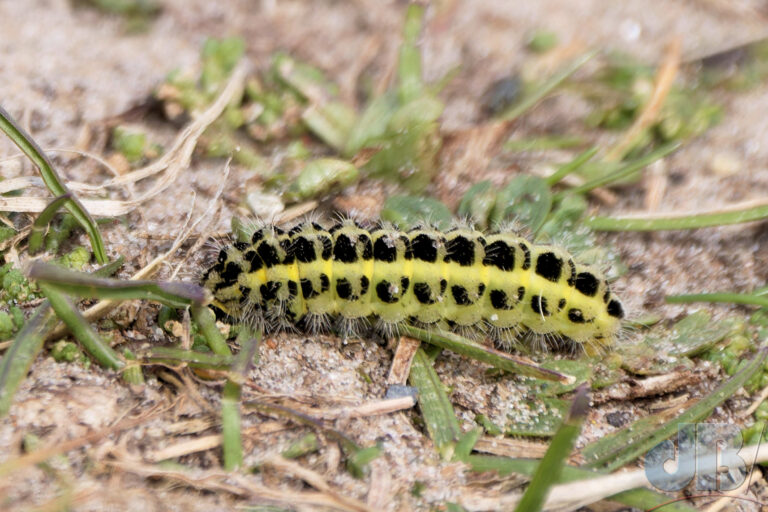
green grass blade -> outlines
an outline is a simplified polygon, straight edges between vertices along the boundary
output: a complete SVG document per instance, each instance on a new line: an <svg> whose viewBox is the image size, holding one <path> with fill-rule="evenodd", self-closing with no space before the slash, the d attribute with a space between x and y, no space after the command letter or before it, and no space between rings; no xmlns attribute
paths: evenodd
<svg viewBox="0 0 768 512"><path fill-rule="evenodd" d="M562 191L555 195L555 200L561 199L565 194L578 194L585 193L599 187L606 186L625 178L656 161L670 154L678 149L682 144L676 141L665 144L648 154L628 163L615 171L568 190Z"/></svg>
<svg viewBox="0 0 768 512"><path fill-rule="evenodd" d="M622 492L607 498L618 503L644 510L665 505L659 512L697 512L694 508L682 502L670 502L670 497L652 490L642 488ZM483 455L469 455L466 460L475 472L495 471L501 476L515 473L532 476L539 464L539 460L529 459L516 459L497 456ZM564 465L558 483L564 483L588 479L608 474L607 472L597 471Z"/></svg>
<svg viewBox="0 0 768 512"><path fill-rule="evenodd" d="M96 359L101 365L109 369L118 370L124 367L125 363L91 327L78 311L59 290L43 282L39 282L40 289L47 298L56 314L67 326L70 331L90 355Z"/></svg>
<svg viewBox="0 0 768 512"><path fill-rule="evenodd" d="M419 340L457 353L476 360L481 361L508 372L551 381L570 382L572 377L557 372L539 367L530 361L471 341L454 333L442 332L432 332L412 326L405 325L400 328L402 333Z"/></svg>
<svg viewBox="0 0 768 512"><path fill-rule="evenodd" d="M137 299L154 300L173 308L184 308L194 304L204 304L209 302L210 296L208 291L192 283L121 280L95 277L91 274L73 271L40 261L34 261L28 271L28 276L40 283L44 283L69 295L73 295L84 298L91 298L117 300L130 300Z"/></svg>
<svg viewBox="0 0 768 512"><path fill-rule="evenodd" d="M543 151L555 149L567 149L585 145L584 137L568 135L549 135L545 136L520 139L511 139L503 144L503 150L508 151Z"/></svg>
<svg viewBox="0 0 768 512"><path fill-rule="evenodd" d="M470 455L481 434L483 433L483 429L479 427L463 433L456 444L454 454L453 460L463 460Z"/></svg>
<svg viewBox="0 0 768 512"><path fill-rule="evenodd" d="M589 399L586 385L578 389L568 414L552 440L544 456L539 463L529 485L515 509L518 512L540 511L545 502L551 487L560 479L560 475L575 442L580 433L589 408Z"/></svg>
<svg viewBox="0 0 768 512"><path fill-rule="evenodd" d="M284 450L281 455L285 458L292 459L301 457L310 453L316 452L319 448L319 444L317 436L312 432L291 444L286 450Z"/></svg>
<svg viewBox="0 0 768 512"><path fill-rule="evenodd" d="M231 352L223 336L217 327L214 313L206 306L196 304L191 307L191 314L197 325L213 353L223 356L230 356Z"/></svg>
<svg viewBox="0 0 768 512"><path fill-rule="evenodd" d="M222 398L222 442L224 466L225 470L232 471L242 466L243 462L243 455L241 425L241 384L247 377L247 372L257 354L261 333L257 332L253 336L249 332L244 338L244 342L239 353L236 355L230 371L230 377L224 387Z"/></svg>
<svg viewBox="0 0 768 512"><path fill-rule="evenodd" d="M126 348L123 352L124 361L126 361L126 365L123 370L122 377L125 382L131 385L141 386L145 384L145 381L141 365L138 362L134 353L127 349Z"/></svg>
<svg viewBox="0 0 768 512"><path fill-rule="evenodd" d="M451 403L444 387L433 367L433 364L423 349L418 349L413 359L409 376L409 383L418 389L418 400L428 432L438 451L445 460L450 460L453 455L455 445L461 435L461 431Z"/></svg>
<svg viewBox="0 0 768 512"><path fill-rule="evenodd" d="M172 365L176 365L185 364L191 367L218 370L224 370L228 369L232 366L234 359L231 355L222 355L204 352L199 352L170 347L155 347L142 357L145 363L162 363Z"/></svg>
<svg viewBox="0 0 768 512"><path fill-rule="evenodd" d="M681 216L672 215L664 217L642 218L623 218L595 217L586 219L586 224L594 230L605 231L651 231L696 229L757 221L768 218L768 205L761 205L737 210L715 212Z"/></svg>
<svg viewBox="0 0 768 512"><path fill-rule="evenodd" d="M65 202L72 198L70 191L54 199L53 199L39 215L34 222L28 240L28 246L30 254L36 254L43 246L44 236L48 226L55 215Z"/></svg>
<svg viewBox="0 0 768 512"><path fill-rule="evenodd" d="M590 60L599 52L591 51L575 59L554 75L529 95L523 98L520 102L501 114L500 118L507 121L515 119L519 117L537 104L565 81L569 77Z"/></svg>
<svg viewBox="0 0 768 512"><path fill-rule="evenodd" d="M724 292L719 292L715 293L687 294L680 295L666 296L666 303L691 303L698 302L721 303L738 304L758 306L768 309L768 298L754 295L755 294L744 294Z"/></svg>
<svg viewBox="0 0 768 512"><path fill-rule="evenodd" d="M104 265L93 271L92 275L95 277L110 277L113 275L121 268L125 261L125 256L120 255L117 259L111 262Z"/></svg>
<svg viewBox="0 0 768 512"><path fill-rule="evenodd" d="M665 412L641 419L615 433L605 436L585 447L582 451L587 467L604 467L610 471L621 467L645 453L660 442L671 437L677 432L678 426L683 423L693 423L705 420L716 407L735 394L756 372L761 370L768 353L768 347L762 347L749 363L745 367L707 396L701 399L674 419L669 419L669 413Z"/></svg>
<svg viewBox="0 0 768 512"><path fill-rule="evenodd" d="M592 148L588 149L578 155L571 161L563 165L554 173L545 179L546 182L550 187L555 185L567 176L578 169L583 165L594 157L598 150L597 146Z"/></svg>
<svg viewBox="0 0 768 512"><path fill-rule="evenodd" d="M60 196L70 193L55 171L51 161L29 135L17 124L6 110L0 107L0 128L25 154L38 168L45 184L54 196ZM89 236L95 257L99 263L104 264L108 261L102 238L95 221L73 194L64 204L67 210L73 215Z"/></svg>
<svg viewBox="0 0 768 512"><path fill-rule="evenodd" d="M16 336L13 342L0 360L0 417L6 416L12 403L15 393L25 378L33 362L42 349L45 338L58 322L57 318L48 301L44 301L37 309L32 317L27 321L22 329Z"/></svg>
<svg viewBox="0 0 768 512"><path fill-rule="evenodd" d="M224 469L227 471L233 471L239 468L243 465L243 445L242 434L240 430L241 425L240 410L240 400L241 390L239 385L228 379L221 396L221 430L222 438L221 445L224 462Z"/></svg>

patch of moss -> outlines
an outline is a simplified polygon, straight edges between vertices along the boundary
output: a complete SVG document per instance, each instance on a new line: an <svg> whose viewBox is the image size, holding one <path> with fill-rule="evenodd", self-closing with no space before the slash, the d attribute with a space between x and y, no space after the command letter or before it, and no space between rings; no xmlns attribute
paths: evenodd
<svg viewBox="0 0 768 512"><path fill-rule="evenodd" d="M51 347L50 355L56 362L63 363L79 362L87 367L90 366L90 360L80 349L76 343L64 340L60 340Z"/></svg>
<svg viewBox="0 0 768 512"><path fill-rule="evenodd" d="M65 267L75 270L81 270L90 262L91 254L88 250L83 247L76 247L75 249L61 257L58 262Z"/></svg>
<svg viewBox="0 0 768 512"><path fill-rule="evenodd" d="M0 292L0 300L8 304L14 304L21 303L38 298L38 290L36 285L28 281L21 271L12 267L12 263L8 263L0 267L0 276L2 279L2 289Z"/></svg>

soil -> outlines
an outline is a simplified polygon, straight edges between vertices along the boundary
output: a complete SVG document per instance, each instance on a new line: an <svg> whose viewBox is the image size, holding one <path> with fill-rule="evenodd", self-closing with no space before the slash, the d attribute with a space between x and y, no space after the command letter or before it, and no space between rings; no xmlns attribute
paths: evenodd
<svg viewBox="0 0 768 512"><path fill-rule="evenodd" d="M86 128L97 134L104 122L142 103L172 69L195 69L202 43L207 37L243 36L250 69L266 68L271 54L280 49L318 66L337 81L352 102L362 53L370 53L365 72L383 79L396 58L405 2L346 2L162 0L163 10L144 33L126 33L124 20L62 0L29 0L25 2L0 2L0 87L4 105L45 149L81 147ZM43 446L60 444L138 417L138 425L99 438L40 465L25 467L0 484L0 508L12 510L57 509L56 498L73 510L231 510L260 502L204 479L194 484L143 472L161 449L218 433L220 384L161 367L152 369L144 389L131 389L113 374L94 365L59 364L44 354L35 362L8 416L0 422L0 462L21 455L23 436L35 433ZM448 0L431 5L421 42L426 79L435 81L458 66L458 73L441 95L447 104L442 131L455 136L484 123L480 97L492 82L514 71L525 70L532 57L525 49L526 37L536 28L552 29L565 44L622 51L652 63L660 61L667 43L677 35L686 60L766 36L768 21L761 2L633 0L622 2L547 0L528 2ZM633 317L653 313L671 321L703 306L664 305L663 295L712 290L749 291L768 282L768 232L763 222L732 227L673 233L601 235L601 242L614 245L630 270L621 280L621 295ZM498 493L505 489L504 478L487 489L460 464L441 461L415 410L367 417L336 419L330 425L364 447L378 443L384 452L364 479L355 479L345 470L336 441L320 434L320 450L299 462L323 476L332 492L364 502L373 510L430 510L449 502L461 502L463 493ZM663 162L671 179L657 210L673 212L717 208L736 202L762 199L768 192L768 83L743 92L721 92L717 99L724 107L723 121ZM358 405L384 397L393 352L373 339L343 341L332 337L282 334L266 340L244 396L328 408ZM168 249L189 214L194 220L205 212L223 175L224 161L196 158L165 193L103 230L109 255L127 257L120 276L125 278ZM523 398L522 386L514 377L488 378L486 366L445 352L434 365L467 429L477 413L494 418ZM314 430L278 416L249 413L244 418L246 465L256 466ZM512 128L512 136L543 132L578 133L586 108L577 98L561 95L545 101ZM469 184L488 177L501 178L534 167L536 154L504 162L489 155L458 175L442 174L434 190L449 204L455 204ZM156 326L157 305L132 302L113 313L123 327L117 342L136 348L179 341ZM247 170L233 166L220 207L205 232L224 233L245 192L259 183ZM647 404L613 403L592 412L579 445L619 428L604 418L648 413ZM92 160L51 152L65 179L98 185L112 176ZM244 477L250 484L288 493L309 488L291 471L269 464ZM179 279L195 280L210 252L203 249L188 255L189 244L172 256L156 278L170 278L173 267L182 262ZM192 469L190 480L221 470L219 446L176 459ZM604 215L642 209L643 184L617 192L615 204L593 203ZM4 178L35 173L29 164L5 161L0 171ZM153 127L153 136L167 144L177 131L168 125ZM723 377L703 370L710 380L688 392L698 397ZM721 173L711 162L724 155L734 163L735 172ZM748 315L746 308L709 307L716 317L728 314ZM17 154L11 142L0 137L0 155ZM131 190L112 190L110 198L128 199ZM365 195L365 189L353 188L345 196ZM322 507L295 505L303 511Z"/></svg>

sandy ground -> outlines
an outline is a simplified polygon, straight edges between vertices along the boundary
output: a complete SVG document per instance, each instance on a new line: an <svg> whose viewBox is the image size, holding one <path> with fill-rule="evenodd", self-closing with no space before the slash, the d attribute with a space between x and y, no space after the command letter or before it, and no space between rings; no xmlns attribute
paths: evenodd
<svg viewBox="0 0 768 512"><path fill-rule="evenodd" d="M280 48L317 65L344 84L364 48L374 48L373 72L384 73L397 52L403 2L312 2L165 0L163 12L146 33L126 35L121 20L87 9L75 9L65 0L0 1L0 88L3 106L23 122L45 149L75 147L85 125L95 125L136 105L174 68L194 68L202 42L209 36L243 35L247 44L247 61L252 68L266 67L270 54ZM55 363L41 356L19 394L9 417L0 422L0 461L19 454L22 435L33 432L45 443L60 443L141 413L149 415L141 425L56 458L48 469L26 468L0 487L0 508L23 510L49 503L67 489L73 493L72 510L228 510L246 503L225 492L198 491L160 479L147 479L125 465L148 463L155 452L176 443L217 432L218 389L199 382L193 393L188 383L174 384L170 370L156 370L143 391L130 390L108 372ZM550 0L535 2L456 1L437 2L431 9L422 42L426 77L434 80L459 65L461 71L444 92L446 132L469 128L480 120L479 98L491 82L524 64L524 38L537 26L554 30L564 42L582 41L586 46L629 52L650 62L658 61L665 45L675 34L681 37L684 57L695 57L767 35L768 18L758 11L759 2L637 0L621 2ZM622 295L633 316L653 311L671 320L697 308L663 305L665 294L722 289L747 291L768 282L768 231L763 224L682 233L605 235L604 240L616 246L630 271L621 281ZM366 479L355 480L340 465L337 445L324 439L321 450L301 462L324 476L333 488L378 510L427 510L458 498L473 486L462 464L442 462L411 411L361 419L336 420L334 427L366 446L378 442L385 452ZM659 211L708 209L739 201L762 199L768 190L768 85L719 98L726 108L723 122L664 162L668 173L675 175L660 204ZM334 338L281 335L264 344L246 397L288 397L326 407L358 404L383 397L392 352L369 340L345 344ZM204 212L222 175L222 161L196 161L165 194L104 231L109 254L127 256L126 276L166 248L191 208L193 217ZM488 379L482 366L446 353L435 364L468 428L475 413L497 416L522 396L515 378ZM251 413L245 420L247 463L256 464L308 433L308 428ZM578 128L583 109L568 100L552 99L514 128L519 135L534 127ZM154 324L157 307L137 303L119 313L130 320L121 335L133 346L170 341ZM66 178L98 185L110 176L94 163L57 155L56 160ZM226 191L224 210L213 229L223 231L244 189L255 182L244 170L234 168ZM253 483L290 492L303 489L301 481L271 467L248 477ZM204 471L219 468L218 449L182 457L179 461ZM601 211L624 212L641 207L642 187L618 194L618 203ZM709 162L722 153L736 160L738 172L726 176L713 172ZM581 442L612 430L596 411ZM6 164L1 170L4 177L33 173L31 167ZM195 257L182 268L181 277L194 279L201 257ZM468 181L483 179L486 168L465 170ZM15 154L12 144L0 139L1 155ZM497 173L530 165L530 159L522 159ZM418 497L410 491L418 481L425 487ZM156 135L166 141L173 135L167 128ZM116 190L110 197L125 199L127 192ZM454 202L467 185L455 189Z"/></svg>

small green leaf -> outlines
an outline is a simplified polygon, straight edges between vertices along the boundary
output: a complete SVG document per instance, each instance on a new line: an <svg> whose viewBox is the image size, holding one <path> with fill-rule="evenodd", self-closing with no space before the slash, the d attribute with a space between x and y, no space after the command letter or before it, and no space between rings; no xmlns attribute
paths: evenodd
<svg viewBox="0 0 768 512"><path fill-rule="evenodd" d="M376 98L370 101L356 123L352 128L349 133L344 152L346 156L351 157L361 149L366 147L377 146L376 141L385 135L389 123L397 108L397 96L390 92Z"/></svg>
<svg viewBox="0 0 768 512"><path fill-rule="evenodd" d="M558 135L554 134L545 136L519 139L511 139L504 143L503 149L507 151L513 151L517 152L528 151L542 151L554 149L567 149L580 146L584 144L584 140L581 136L565 135Z"/></svg>
<svg viewBox="0 0 768 512"><path fill-rule="evenodd" d="M272 69L278 79L295 91L305 99L313 99L318 100L335 98L338 93L338 86L332 82L317 68L283 53L278 53L273 58Z"/></svg>
<svg viewBox="0 0 768 512"><path fill-rule="evenodd" d="M205 93L210 94L215 94L220 86L226 79L244 53L245 47L245 42L240 36L221 39L210 38L205 41L202 51L202 61L201 84Z"/></svg>
<svg viewBox="0 0 768 512"><path fill-rule="evenodd" d="M356 123L357 113L352 109L339 101L331 101L327 103L311 106L302 113L302 120L309 130L330 147L340 152L344 151L348 143L350 133Z"/></svg>
<svg viewBox="0 0 768 512"><path fill-rule="evenodd" d="M129 126L118 126L113 129L112 136L112 144L116 151L120 153L131 163L136 163L143 159L147 143L147 137L145 133Z"/></svg>
<svg viewBox="0 0 768 512"><path fill-rule="evenodd" d="M535 176L521 175L509 182L499 193L490 217L490 225L495 226L511 220L517 221L526 226L535 233L540 229L547 217L552 205L552 195L546 181Z"/></svg>
<svg viewBox="0 0 768 512"><path fill-rule="evenodd" d="M297 458L317 451L319 446L317 436L313 433L309 433L293 443L284 451L282 452L282 456L289 459Z"/></svg>
<svg viewBox="0 0 768 512"><path fill-rule="evenodd" d="M573 254L578 255L585 250L595 247L594 237L591 231L581 226L581 219L588 208L588 202L583 196L575 195L566 196L558 203L556 208L551 212L546 221L539 231L537 239L554 240L561 240L567 237L569 251Z"/></svg>
<svg viewBox="0 0 768 512"><path fill-rule="evenodd" d="M692 313L675 324L673 332L677 336L671 340L672 347L669 351L669 355L693 357L700 354L711 348L726 337L731 330L731 324L723 321L713 322L709 313L703 310Z"/></svg>
<svg viewBox="0 0 768 512"><path fill-rule="evenodd" d="M470 187L464 195L458 207L458 216L462 218L468 218L482 228L488 227L488 220L496 202L497 191L492 182L486 180L477 183Z"/></svg>
<svg viewBox="0 0 768 512"><path fill-rule="evenodd" d="M474 428L462 434L456 444L454 453L453 460L463 460L468 456L469 456L483 431L481 428Z"/></svg>
<svg viewBox="0 0 768 512"><path fill-rule="evenodd" d="M530 51L537 53L544 53L552 49L558 45L558 37L556 33L545 29L536 29L530 37L527 43L527 46Z"/></svg>
<svg viewBox="0 0 768 512"><path fill-rule="evenodd" d="M387 199L381 212L381 218L394 224L403 229L407 229L423 223L434 225L441 229L447 229L452 221L452 215L449 209L441 202L433 198L406 196L392 196Z"/></svg>
<svg viewBox="0 0 768 512"><path fill-rule="evenodd" d="M283 195L283 199L287 202L298 202L325 194L335 189L344 187L358 180L359 176L359 171L352 163L343 160L330 158L321 158L308 163Z"/></svg>
<svg viewBox="0 0 768 512"><path fill-rule="evenodd" d="M438 120L444 109L444 103L437 98L429 94L424 94L403 105L395 111L390 121L389 126L390 130L397 132L409 129L415 126L424 125L429 125Z"/></svg>
<svg viewBox="0 0 768 512"><path fill-rule="evenodd" d="M382 451L378 446L371 446L356 451L347 459L347 469L353 477L360 479L365 477L370 463L381 455Z"/></svg>

